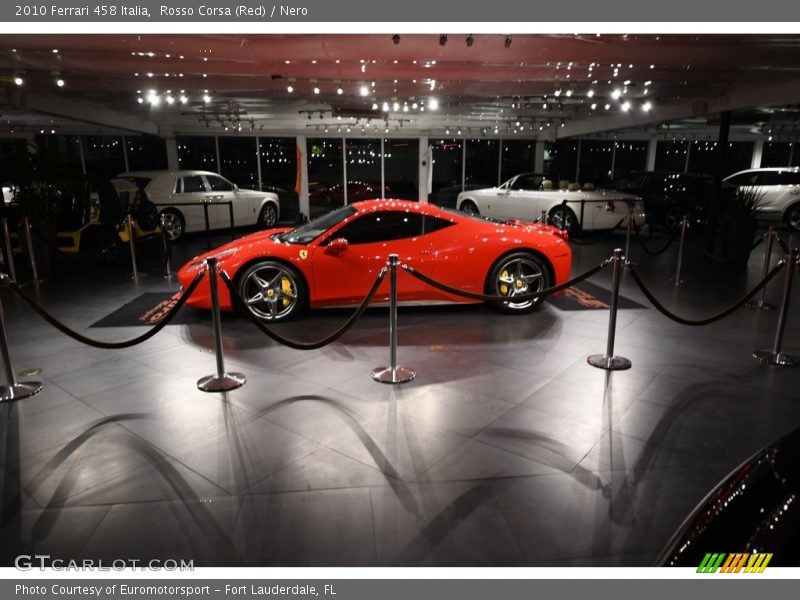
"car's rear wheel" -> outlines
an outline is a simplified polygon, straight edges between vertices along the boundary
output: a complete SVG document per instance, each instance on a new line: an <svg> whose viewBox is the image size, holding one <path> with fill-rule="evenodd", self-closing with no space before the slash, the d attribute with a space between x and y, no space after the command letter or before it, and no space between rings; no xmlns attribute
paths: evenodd
<svg viewBox="0 0 800 600"><path fill-rule="evenodd" d="M306 285L301 275L293 268L280 262L265 260L249 266L240 276L238 287L240 295L249 311L258 318L265 321L274 322L286 320L296 315L304 305L306 294Z"/></svg>
<svg viewBox="0 0 800 600"><path fill-rule="evenodd" d="M471 215L478 216L480 215L479 209L474 202L468 200L462 203L460 207L461 211Z"/></svg>
<svg viewBox="0 0 800 600"><path fill-rule="evenodd" d="M167 208L160 213L163 223L163 227L170 241L177 241L184 235L185 229L185 220L181 212L173 208Z"/></svg>
<svg viewBox="0 0 800 600"><path fill-rule="evenodd" d="M513 297L533 293L551 286L551 279L549 271L543 259L536 255L529 252L516 252L505 256L498 260L490 271L486 286L487 293L508 298L508 300L493 302L492 307L501 312L513 314L520 314L529 313L542 303L545 298L541 297L514 302Z"/></svg>
<svg viewBox="0 0 800 600"><path fill-rule="evenodd" d="M561 230L567 231L570 237L576 237L580 231L580 226L577 218L574 212L570 208L560 205L551 209L548 216L550 224Z"/></svg>
<svg viewBox="0 0 800 600"><path fill-rule="evenodd" d="M796 203L788 208L784 215L784 219L788 226L792 229L796 231L800 231L800 203Z"/></svg>
<svg viewBox="0 0 800 600"><path fill-rule="evenodd" d="M269 228L274 227L277 221L278 212L275 206L272 202L267 202L261 209L258 220L258 226L261 228Z"/></svg>

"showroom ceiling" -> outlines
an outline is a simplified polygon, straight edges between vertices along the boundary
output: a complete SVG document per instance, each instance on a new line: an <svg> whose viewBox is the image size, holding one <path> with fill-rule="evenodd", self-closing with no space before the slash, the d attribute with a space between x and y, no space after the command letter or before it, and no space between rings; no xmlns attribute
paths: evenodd
<svg viewBox="0 0 800 600"><path fill-rule="evenodd" d="M623 130L714 133L717 112L734 108L734 124L740 133L797 137L800 100L800 36L780 34L760 35L523 35L450 33L445 34L229 35L0 35L0 75L5 93L0 101L2 134L48 130L65 133L115 129L150 133L293 132L362 134L429 132L436 135L547 135L551 137Z"/></svg>

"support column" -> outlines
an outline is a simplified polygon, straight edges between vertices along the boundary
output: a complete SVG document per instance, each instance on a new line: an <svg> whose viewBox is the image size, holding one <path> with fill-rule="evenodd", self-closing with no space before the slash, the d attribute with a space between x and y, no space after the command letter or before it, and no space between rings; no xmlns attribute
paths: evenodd
<svg viewBox="0 0 800 600"><path fill-rule="evenodd" d="M165 141L167 161L167 169L173 171L179 170L178 150L175 134L171 134L165 137Z"/></svg>
<svg viewBox="0 0 800 600"><path fill-rule="evenodd" d="M432 161L432 152L429 151L429 138L426 136L419 137L418 158L418 195L420 202L428 202L428 195L431 191L430 186L432 179L433 166Z"/></svg>
<svg viewBox="0 0 800 600"><path fill-rule="evenodd" d="M753 155L752 156L751 168L760 168L763 154L763 148L764 144L763 140L759 140L754 143Z"/></svg>
<svg viewBox="0 0 800 600"><path fill-rule="evenodd" d="M654 171L655 167L657 151L657 146L658 140L654 137L648 141L646 160L646 170L650 171Z"/></svg>
<svg viewBox="0 0 800 600"><path fill-rule="evenodd" d="M728 146L731 117L731 111L727 110L720 113L720 123L717 143L719 149L717 157L717 165L714 177L714 184L711 209L710 220L707 237L707 248L713 248L714 235L721 204L723 171Z"/></svg>
<svg viewBox="0 0 800 600"><path fill-rule="evenodd" d="M300 171L300 189L298 190L299 200L299 211L310 218L310 209L309 194L307 149L306 136L299 134L296 138L296 153L297 167Z"/></svg>
<svg viewBox="0 0 800 600"><path fill-rule="evenodd" d="M534 164L534 172L539 173L544 173L544 155L545 141L537 139L535 143Z"/></svg>

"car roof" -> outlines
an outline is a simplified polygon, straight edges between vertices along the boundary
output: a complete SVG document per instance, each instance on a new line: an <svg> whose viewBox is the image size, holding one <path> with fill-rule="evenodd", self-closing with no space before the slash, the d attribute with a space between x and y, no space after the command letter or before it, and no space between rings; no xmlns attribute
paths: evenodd
<svg viewBox="0 0 800 600"><path fill-rule="evenodd" d="M215 172L200 170L186 170L154 170L132 171L119 174L115 176L120 178L125 177L147 177L154 178L169 174L175 176L210 175L220 176L220 174Z"/></svg>
<svg viewBox="0 0 800 600"><path fill-rule="evenodd" d="M796 166L786 166L784 167L766 167L746 169L737 172L730 175L726 177L726 179L743 173L774 172L783 172L787 171L792 172L800 172L800 167Z"/></svg>

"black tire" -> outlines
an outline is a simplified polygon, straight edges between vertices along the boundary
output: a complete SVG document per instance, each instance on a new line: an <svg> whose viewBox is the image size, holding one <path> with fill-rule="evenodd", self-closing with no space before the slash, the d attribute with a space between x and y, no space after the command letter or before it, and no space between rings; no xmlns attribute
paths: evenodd
<svg viewBox="0 0 800 600"><path fill-rule="evenodd" d="M559 229L566 230L570 237L577 237L581 229L577 217L572 209L563 205L559 205L551 209L548 215L548 220L550 224Z"/></svg>
<svg viewBox="0 0 800 600"><path fill-rule="evenodd" d="M259 228L266 229L274 227L277 222L278 216L278 211L276 206L271 202L267 202L262 206L257 223Z"/></svg>
<svg viewBox="0 0 800 600"><path fill-rule="evenodd" d="M470 200L466 200L461 204L460 209L461 211L471 215L477 216L481 215L477 206L474 202Z"/></svg>
<svg viewBox="0 0 800 600"><path fill-rule="evenodd" d="M170 207L161 211L160 216L163 223L163 227L170 241L173 242L180 240L185 234L185 218L179 210Z"/></svg>
<svg viewBox="0 0 800 600"><path fill-rule="evenodd" d="M250 265L237 277L239 293L251 313L261 320L269 322L278 322L287 320L297 315L305 305L307 294L307 286L302 276L292 267L279 261L264 260Z"/></svg>
<svg viewBox="0 0 800 600"><path fill-rule="evenodd" d="M487 294L512 297L516 294L522 294L533 293L551 286L551 280L550 271L544 259L531 252L521 251L502 256L490 269L485 288ZM532 300L516 303L504 301L490 303L491 307L500 312L510 314L526 314L531 312L543 302L544 297L539 297Z"/></svg>
<svg viewBox="0 0 800 600"><path fill-rule="evenodd" d="M785 211L784 216L784 220L791 229L795 231L800 231L800 201L791 206Z"/></svg>
<svg viewBox="0 0 800 600"><path fill-rule="evenodd" d="M107 266L113 265L118 259L121 252L119 237L114 230L105 228L97 228L88 233L87 250L90 256L94 262L100 265Z"/></svg>

